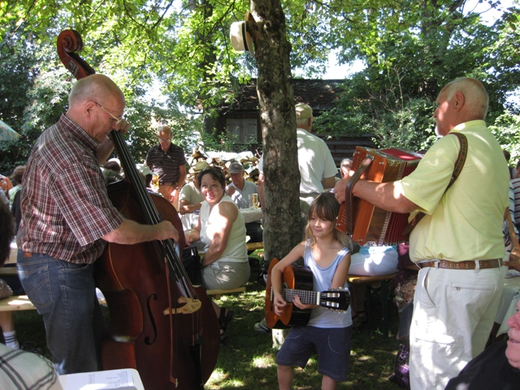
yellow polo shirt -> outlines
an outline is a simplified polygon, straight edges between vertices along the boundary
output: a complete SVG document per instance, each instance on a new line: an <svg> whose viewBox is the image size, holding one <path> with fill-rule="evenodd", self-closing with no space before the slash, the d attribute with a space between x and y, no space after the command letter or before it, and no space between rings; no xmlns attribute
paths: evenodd
<svg viewBox="0 0 520 390"><path fill-rule="evenodd" d="M467 136L468 144L468 154L462 171L452 186L444 193L451 177L460 146L458 137L448 135L438 140L425 155L417 167L412 173L396 183L396 187L405 197L419 206L427 215L419 222L410 235L410 258L415 262L427 259L443 259L453 261L502 258L505 251L502 232L504 211L508 205L509 170L500 145L487 128L484 120L475 120L458 125L450 132L460 132Z"/></svg>

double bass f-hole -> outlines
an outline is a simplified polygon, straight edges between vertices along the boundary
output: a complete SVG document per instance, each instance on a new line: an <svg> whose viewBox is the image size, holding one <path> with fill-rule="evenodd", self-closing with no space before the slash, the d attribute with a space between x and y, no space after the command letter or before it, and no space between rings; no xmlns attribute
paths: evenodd
<svg viewBox="0 0 520 390"><path fill-rule="evenodd" d="M133 368L137 369L147 389L182 390L202 390L216 364L220 342L220 329L215 312L204 288L192 285L179 257L173 240L133 245L108 244L103 256L95 262L95 278L107 301L110 316L109 327L109 337L103 342L102 351L103 369ZM126 144L118 131L111 131L111 137L125 173L125 181L108 186L108 194L113 204L125 218L145 224L156 224L163 220L168 220L176 227L180 235L178 247L181 254L184 243L182 224L175 208L164 198L148 193ZM57 44L59 57L68 70L79 80L96 73L76 52L84 46L79 33L73 30L65 30L60 33Z"/></svg>

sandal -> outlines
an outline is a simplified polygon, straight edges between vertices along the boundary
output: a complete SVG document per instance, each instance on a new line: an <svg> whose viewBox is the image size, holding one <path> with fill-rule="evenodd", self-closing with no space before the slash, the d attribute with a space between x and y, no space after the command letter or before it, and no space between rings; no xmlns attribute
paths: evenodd
<svg viewBox="0 0 520 390"><path fill-rule="evenodd" d="M221 308L219 318L219 323L221 329L224 333L234 316L234 311L229 309ZM227 315L226 313L227 310Z"/></svg>

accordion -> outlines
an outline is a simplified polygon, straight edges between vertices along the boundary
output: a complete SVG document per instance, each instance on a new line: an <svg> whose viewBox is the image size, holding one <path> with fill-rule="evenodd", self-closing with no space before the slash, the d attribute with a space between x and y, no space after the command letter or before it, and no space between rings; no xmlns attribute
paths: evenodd
<svg viewBox="0 0 520 390"><path fill-rule="evenodd" d="M398 180L408 175L415 169L421 158L420 154L398 149L387 149L379 150L357 146L354 155L352 169L356 171L349 181L347 185L345 202L341 205L336 228L352 237L355 242L361 245L393 245L407 240L402 230L407 226L409 214L394 213L381 209L362 199L353 197L352 188L362 174L364 179L376 182L390 182Z"/></svg>

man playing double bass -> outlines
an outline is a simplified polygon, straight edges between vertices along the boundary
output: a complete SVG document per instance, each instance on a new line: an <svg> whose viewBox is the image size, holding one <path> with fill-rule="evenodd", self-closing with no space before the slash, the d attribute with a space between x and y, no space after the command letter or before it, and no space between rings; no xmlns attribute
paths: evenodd
<svg viewBox="0 0 520 390"><path fill-rule="evenodd" d="M103 75L93 74L76 82L69 96L69 108L56 124L47 129L38 139L27 162L22 193L22 222L18 236L18 270L23 287L43 318L46 330L47 344L52 354L52 359L59 374L95 371L101 369L100 354L100 343L107 330L96 296L92 264L102 253L107 243L132 244L156 240L179 239L178 232L169 220L153 225L143 225L124 218L109 200L104 179L100 167L113 150L113 145L108 135L112 130L126 132L130 126L122 117L125 106L124 94L111 79Z"/></svg>

